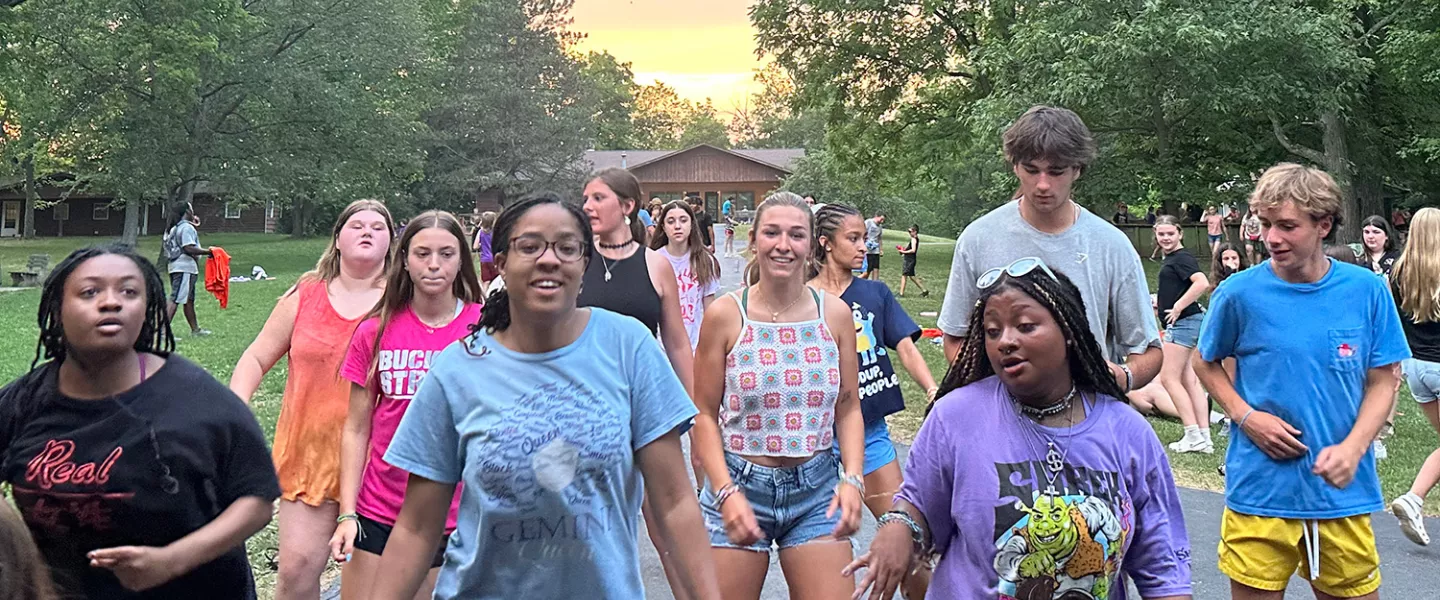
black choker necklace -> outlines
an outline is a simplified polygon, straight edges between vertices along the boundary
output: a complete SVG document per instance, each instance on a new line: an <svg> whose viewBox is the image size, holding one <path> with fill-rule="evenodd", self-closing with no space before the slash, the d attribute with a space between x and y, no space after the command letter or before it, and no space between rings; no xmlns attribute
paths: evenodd
<svg viewBox="0 0 1440 600"><path fill-rule="evenodd" d="M603 249L609 249L614 250L623 249L636 242L633 237L631 239L619 244L608 244L597 241L598 246Z"/></svg>
<svg viewBox="0 0 1440 600"><path fill-rule="evenodd" d="M1064 397L1054 404L1040 408L1036 408L1023 403L1010 394L1011 399L1016 402L1022 413L1036 419L1041 419L1059 414L1068 409L1071 405L1077 389L1072 385L1071 389Z"/></svg>

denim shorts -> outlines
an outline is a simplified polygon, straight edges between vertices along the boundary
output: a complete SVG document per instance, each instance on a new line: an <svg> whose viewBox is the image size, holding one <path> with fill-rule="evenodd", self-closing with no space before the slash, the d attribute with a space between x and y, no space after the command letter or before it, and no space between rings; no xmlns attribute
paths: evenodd
<svg viewBox="0 0 1440 600"><path fill-rule="evenodd" d="M1166 328L1162 338L1162 342L1175 344L1192 349L1197 346L1201 327L1204 320L1204 313L1202 312L1178 320L1172 325Z"/></svg>
<svg viewBox="0 0 1440 600"><path fill-rule="evenodd" d="M863 475L868 476L888 464L898 459L897 449L889 435L887 422L883 418L865 426L865 445ZM839 465L841 457L838 443L832 446L832 452Z"/></svg>
<svg viewBox="0 0 1440 600"><path fill-rule="evenodd" d="M1224 235L1208 235L1208 239L1210 244L1212 245L1221 241Z"/></svg>
<svg viewBox="0 0 1440 600"><path fill-rule="evenodd" d="M838 510L832 518L826 516L839 480L838 462L833 452L823 451L799 466L780 468L759 466L729 452L725 454L728 471L732 479L740 488L751 506L763 535L759 541L749 546L740 546L731 542L727 536L721 512L714 508L715 492L708 484L702 492L700 501L712 547L740 549L768 553L772 546L778 546L781 550L810 542L833 533L840 516Z"/></svg>
<svg viewBox="0 0 1440 600"><path fill-rule="evenodd" d="M1412 394L1418 403L1426 403L1435 401L1440 398L1440 363L1412 359L1403 360L1402 366Z"/></svg>

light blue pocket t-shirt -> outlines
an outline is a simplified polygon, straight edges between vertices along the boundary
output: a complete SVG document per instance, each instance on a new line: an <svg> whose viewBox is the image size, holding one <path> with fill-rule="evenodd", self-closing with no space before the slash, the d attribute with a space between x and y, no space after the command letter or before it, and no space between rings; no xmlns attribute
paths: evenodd
<svg viewBox="0 0 1440 600"><path fill-rule="evenodd" d="M659 346L639 321L594 307L584 331L576 341L560 349L540 354L514 353L483 332L449 346L437 359L410 405L384 458L392 464L421 477L446 483L464 482L457 527L450 539L434 595L438 599L593 598L643 598L637 546L637 524L643 492L642 478L635 465L635 451L672 431L687 431L697 412Z"/></svg>
<svg viewBox="0 0 1440 600"><path fill-rule="evenodd" d="M1303 433L1298 438L1309 450L1297 459L1273 460L1234 426L1226 459L1226 499L1228 508L1242 514L1292 519L1334 519L1375 512L1385 507L1372 452L1367 451L1359 463L1353 481L1343 489L1335 488L1313 473L1314 462L1323 449L1343 442L1357 421L1369 370L1402 361L1410 355L1393 300L1384 281L1366 269L1330 260L1330 269L1319 282L1295 284L1280 280L1269 261L1231 276L1214 292L1197 348L1205 361L1236 357L1235 390L1252 408L1278 416Z"/></svg>

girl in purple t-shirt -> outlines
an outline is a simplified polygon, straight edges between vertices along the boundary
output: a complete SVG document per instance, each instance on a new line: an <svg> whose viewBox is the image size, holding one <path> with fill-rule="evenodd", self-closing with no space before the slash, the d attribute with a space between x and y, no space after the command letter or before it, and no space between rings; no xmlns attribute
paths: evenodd
<svg viewBox="0 0 1440 600"><path fill-rule="evenodd" d="M939 555L928 595L943 598L1126 598L1125 574L1145 600L1191 598L1190 547L1165 451L1143 417L1115 399L1123 397L1088 326L1079 290L1062 274L1056 273L1035 257L984 273L976 283L981 293L962 352L941 385L941 394L914 442L894 510L883 515L869 553L853 562L845 572L868 566L861 588L875 587L888 598L921 553Z"/></svg>
<svg viewBox="0 0 1440 600"><path fill-rule="evenodd" d="M411 220L398 245L396 260L389 266L385 293L369 317L356 328L340 374L352 383L350 406L341 443L340 518L330 544L334 560L343 563L342 590L371 590L381 556L402 505L408 474L382 459L401 420L425 376L434 356L454 341L466 336L479 318L481 288L461 223L445 211L428 211ZM445 550L437 547L427 584L432 588ZM458 488L447 519L447 532L454 530L460 492Z"/></svg>

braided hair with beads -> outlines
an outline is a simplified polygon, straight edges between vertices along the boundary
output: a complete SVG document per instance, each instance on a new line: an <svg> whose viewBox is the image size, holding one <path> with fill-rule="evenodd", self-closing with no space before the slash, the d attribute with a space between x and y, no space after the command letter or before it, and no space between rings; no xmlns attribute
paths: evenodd
<svg viewBox="0 0 1440 600"><path fill-rule="evenodd" d="M1100 346L1090 329L1079 289L1062 272L1054 271L1054 280L1043 270L1037 269L1017 277L1004 273L994 285L983 290L971 315L964 344L939 386L937 399L956 389L994 375L996 370L986 352L984 319L985 307L990 299L1007 290L1015 290L1032 298L1052 315L1066 340L1069 371L1077 391L1108 395L1120 401L1126 401L1126 395L1114 378ZM926 413L933 409L933 400Z"/></svg>

